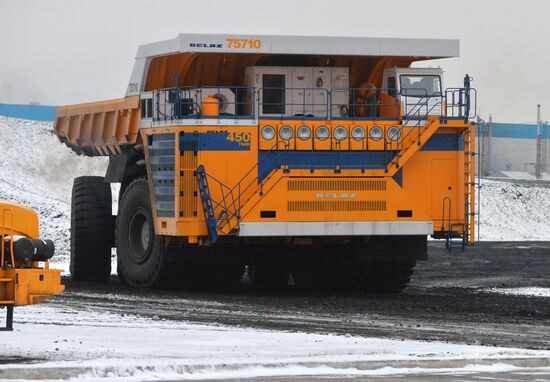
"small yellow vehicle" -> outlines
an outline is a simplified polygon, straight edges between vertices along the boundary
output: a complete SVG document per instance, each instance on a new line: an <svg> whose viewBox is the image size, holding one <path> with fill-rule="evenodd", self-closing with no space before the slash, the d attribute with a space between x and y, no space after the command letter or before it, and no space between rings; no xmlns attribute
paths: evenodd
<svg viewBox="0 0 550 382"><path fill-rule="evenodd" d="M14 307L39 303L63 291L64 287L61 283L61 270L49 269L48 261L53 255L55 250L54 243L50 240L39 239L39 232L38 215L34 210L20 205L0 200L0 236L2 243L0 250L0 307L7 309L6 324L0 331L13 330L13 313Z"/></svg>

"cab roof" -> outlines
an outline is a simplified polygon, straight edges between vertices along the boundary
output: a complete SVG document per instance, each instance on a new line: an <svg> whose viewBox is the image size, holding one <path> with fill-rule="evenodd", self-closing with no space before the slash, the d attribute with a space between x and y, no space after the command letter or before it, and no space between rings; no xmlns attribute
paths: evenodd
<svg viewBox="0 0 550 382"><path fill-rule="evenodd" d="M146 58L181 53L246 53L279 54L322 55L371 56L413 57L420 59L450 58L459 56L459 40L451 39L423 39L401 38L359 37L307 36L260 35L205 34L180 34L174 39L157 42L140 46L136 58Z"/></svg>

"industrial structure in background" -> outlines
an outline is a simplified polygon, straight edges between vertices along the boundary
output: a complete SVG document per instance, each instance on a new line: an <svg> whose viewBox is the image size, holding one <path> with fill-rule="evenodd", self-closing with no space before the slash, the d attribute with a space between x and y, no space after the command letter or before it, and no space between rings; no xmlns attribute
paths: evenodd
<svg viewBox="0 0 550 382"><path fill-rule="evenodd" d="M35 304L62 292L65 288L61 283L61 270L49 269L48 261L54 254L54 243L50 240L40 239L39 232L38 215L34 210L15 204L0 200L0 239L2 244L0 248L0 307L7 309L6 324L0 331L13 329L13 311L15 306L19 306Z"/></svg>
<svg viewBox="0 0 550 382"><path fill-rule="evenodd" d="M550 136L549 126L547 122L542 122L540 115L540 105L537 105L537 122L529 124L495 123L490 114L487 121L478 118L477 124L479 129L478 133L479 171L481 177L505 179L520 181L549 181L550 177L548 173L549 153L547 149L548 140Z"/></svg>
<svg viewBox="0 0 550 382"><path fill-rule="evenodd" d="M172 40L140 46L125 98L58 108L54 128L60 140L82 156L110 156L106 176L75 178L72 203L71 274L76 280L106 280L110 275L111 247L117 246L119 279L135 287L179 285L230 285L240 282L245 266L254 285L287 285L290 273L297 288L359 288L364 290L401 291L407 284L417 260L427 259L427 237L444 238L450 249L475 242L474 124L469 119L475 115L475 92L467 75L460 87L444 88L441 68L410 68L412 62L454 57L460 53L458 40L214 35L183 34ZM110 183L121 183L117 217L112 217Z"/></svg>

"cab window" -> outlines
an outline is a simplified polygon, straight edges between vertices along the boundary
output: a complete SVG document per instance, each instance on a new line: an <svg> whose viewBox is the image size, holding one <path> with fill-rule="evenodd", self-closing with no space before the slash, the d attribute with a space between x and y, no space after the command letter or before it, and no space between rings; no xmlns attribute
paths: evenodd
<svg viewBox="0 0 550 382"><path fill-rule="evenodd" d="M436 75L400 75L400 87L402 96L419 97L428 97L441 95L441 83L440 76Z"/></svg>

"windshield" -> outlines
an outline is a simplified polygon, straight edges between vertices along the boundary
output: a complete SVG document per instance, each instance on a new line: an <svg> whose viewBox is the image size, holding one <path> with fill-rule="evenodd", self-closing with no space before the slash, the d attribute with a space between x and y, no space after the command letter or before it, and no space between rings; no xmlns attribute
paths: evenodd
<svg viewBox="0 0 550 382"><path fill-rule="evenodd" d="M400 75L400 84L401 94L405 96L418 97L441 95L441 85L440 76L436 75Z"/></svg>

